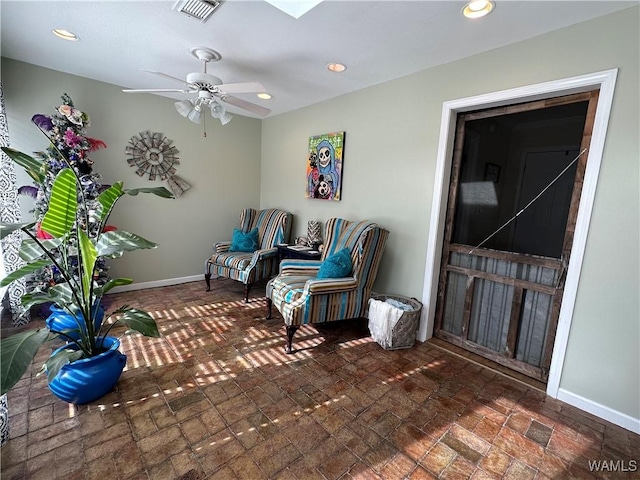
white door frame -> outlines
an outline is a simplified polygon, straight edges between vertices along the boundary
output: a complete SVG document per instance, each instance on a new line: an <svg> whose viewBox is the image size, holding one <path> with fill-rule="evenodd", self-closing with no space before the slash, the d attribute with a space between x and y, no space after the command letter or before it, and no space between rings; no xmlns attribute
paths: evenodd
<svg viewBox="0 0 640 480"><path fill-rule="evenodd" d="M422 298L423 305L418 340L425 341L433 335L441 256L455 134L457 114L463 112L539 100L547 98L579 93L599 88L600 91L577 218L572 250L564 289L547 385L547 395L557 398L568 340L589 226L608 125L618 68L604 71L455 100L445 102L443 106L432 202L426 257L425 275Z"/></svg>

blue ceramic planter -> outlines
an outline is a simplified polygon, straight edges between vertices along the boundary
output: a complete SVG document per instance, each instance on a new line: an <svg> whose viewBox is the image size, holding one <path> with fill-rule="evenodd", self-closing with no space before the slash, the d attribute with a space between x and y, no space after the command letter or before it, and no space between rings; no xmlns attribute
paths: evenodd
<svg viewBox="0 0 640 480"><path fill-rule="evenodd" d="M54 331L61 332L68 329L78 329L78 325L73 316L63 309L55 306L56 305L51 305L50 309L51 315L44 321L49 329ZM96 333L101 325L104 315L104 309L101 305L97 305L97 310L94 321L94 327ZM80 334L77 332L69 332L65 334L76 340L80 339ZM86 332L86 328L83 323L82 327ZM80 318L84 318L81 314Z"/></svg>
<svg viewBox="0 0 640 480"><path fill-rule="evenodd" d="M126 364L126 356L117 350L120 344L117 337L104 337L103 347L107 350L94 357L78 360L63 366L56 377L49 383L49 387L53 394L66 402L79 405L89 403L100 398L112 390L119 378ZM69 344L55 350L54 354L65 348L78 349L77 345Z"/></svg>

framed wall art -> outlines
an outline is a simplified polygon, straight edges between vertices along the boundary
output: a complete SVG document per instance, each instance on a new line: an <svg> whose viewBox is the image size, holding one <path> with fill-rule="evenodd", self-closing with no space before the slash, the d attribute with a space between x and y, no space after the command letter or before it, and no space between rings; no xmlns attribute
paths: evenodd
<svg viewBox="0 0 640 480"><path fill-rule="evenodd" d="M341 201L342 174L344 150L345 132L334 132L310 137L306 171L306 198Z"/></svg>
<svg viewBox="0 0 640 480"><path fill-rule="evenodd" d="M499 182L501 168L499 165L492 163L486 163L485 166L484 180L487 181L497 183Z"/></svg>

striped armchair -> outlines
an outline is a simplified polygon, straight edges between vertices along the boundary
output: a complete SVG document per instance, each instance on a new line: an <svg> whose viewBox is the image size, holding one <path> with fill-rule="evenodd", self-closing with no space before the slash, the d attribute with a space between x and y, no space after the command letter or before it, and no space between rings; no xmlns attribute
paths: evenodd
<svg viewBox="0 0 640 480"><path fill-rule="evenodd" d="M302 260L286 259L281 262L279 275L269 281L266 288L267 306L267 318L271 318L273 304L282 315L286 324L287 342L286 353L293 353L292 346L293 337L300 325L322 323L365 316L373 284L375 280L384 248L389 232L370 221L355 222L337 218L332 218L326 223L325 248L320 260ZM344 248L350 249L353 269L349 277L320 279L316 278L322 261Z"/></svg>
<svg viewBox="0 0 640 480"><path fill-rule="evenodd" d="M275 209L256 210L252 209L244 209L240 216L240 229L246 233L257 227L259 248L253 252L233 252L229 251L232 241L214 243L213 248L213 255L205 261L205 272L206 290L210 291L210 282L211 276L228 278L242 282L245 286L245 302L247 302L250 289L253 283L277 275L279 266L278 244L288 242L291 228L292 214L283 210Z"/></svg>

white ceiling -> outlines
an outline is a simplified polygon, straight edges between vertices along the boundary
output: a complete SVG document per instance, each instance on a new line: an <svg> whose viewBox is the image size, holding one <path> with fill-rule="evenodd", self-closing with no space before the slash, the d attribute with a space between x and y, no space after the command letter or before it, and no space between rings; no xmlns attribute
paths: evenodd
<svg viewBox="0 0 640 480"><path fill-rule="evenodd" d="M464 1L348 1L326 0L296 20L263 0L226 0L205 23L173 11L174 1L15 1L1 0L1 56L128 88L181 88L179 83L142 70L156 70L181 79L192 71L201 71L202 64L188 52L192 46L207 46L218 51L223 59L209 65L208 71L228 83L260 81L274 97L267 101L258 99L253 93L233 95L271 109L273 116L419 71L637 5L639 1L530 1L496 0L495 11L483 19L467 20L460 13ZM77 42L62 41L50 33L53 28L64 28L77 34L81 40ZM339 74L329 72L325 67L330 61L347 64L347 70ZM233 113L247 113L230 106Z"/></svg>

